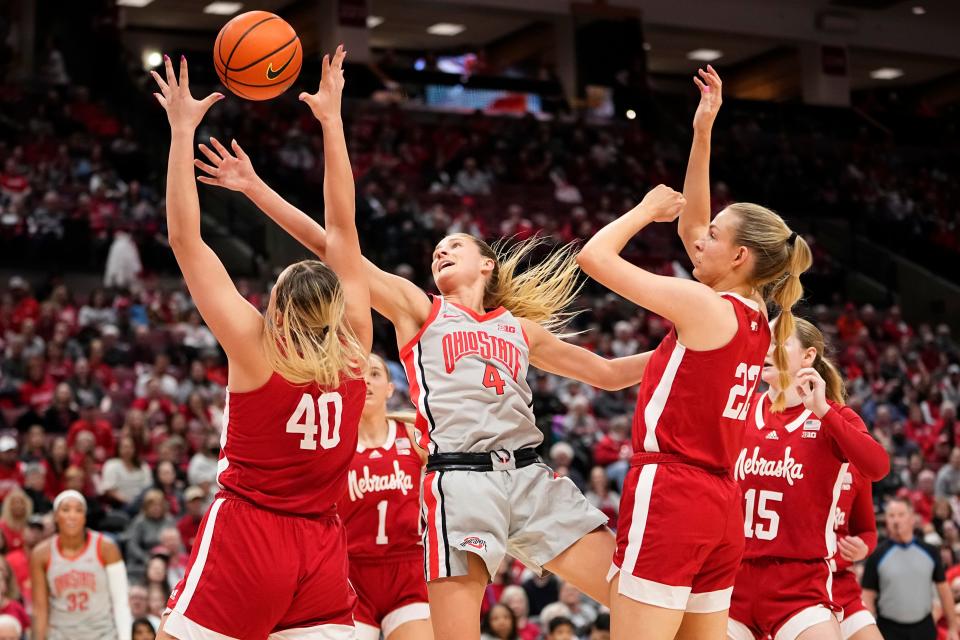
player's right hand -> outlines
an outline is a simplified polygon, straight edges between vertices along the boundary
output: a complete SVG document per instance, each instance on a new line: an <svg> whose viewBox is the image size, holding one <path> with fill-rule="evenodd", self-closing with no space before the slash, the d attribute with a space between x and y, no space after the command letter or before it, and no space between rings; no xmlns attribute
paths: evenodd
<svg viewBox="0 0 960 640"><path fill-rule="evenodd" d="M153 94L167 113L172 131L193 132L211 106L225 97L219 92L212 93L201 100L194 99L189 88L189 83L187 62L185 57L181 57L179 77L174 73L173 64L169 57L164 55L165 79L156 72L151 70L150 72L161 90Z"/></svg>
<svg viewBox="0 0 960 640"><path fill-rule="evenodd" d="M661 183L647 193L637 208L651 216L652 220L656 222L671 222L679 216L686 203L684 196L675 190Z"/></svg>
<svg viewBox="0 0 960 640"><path fill-rule="evenodd" d="M231 143L234 155L215 138L211 137L210 142L214 150L202 143L198 145L199 149L209 160L211 165L198 159L194 159L195 166L208 175L198 175L198 181L207 184L223 187L235 191L244 192L254 185L257 179L257 175L254 170L250 159L234 139Z"/></svg>
<svg viewBox="0 0 960 640"><path fill-rule="evenodd" d="M695 114L693 124L695 132L702 133L709 133L722 103L722 82L717 72L711 65L707 65L706 71L698 68L699 77L694 76L693 80L700 90L701 96L699 104Z"/></svg>

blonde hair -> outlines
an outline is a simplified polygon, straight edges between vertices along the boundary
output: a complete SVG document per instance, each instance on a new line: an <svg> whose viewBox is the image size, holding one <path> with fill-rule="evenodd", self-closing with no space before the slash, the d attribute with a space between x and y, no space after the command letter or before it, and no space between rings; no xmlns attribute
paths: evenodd
<svg viewBox="0 0 960 640"><path fill-rule="evenodd" d="M11 566L6 557L0 554L0 565L6 573L6 577L4 581L5 597L10 600L19 600L21 596L16 576Z"/></svg>
<svg viewBox="0 0 960 640"><path fill-rule="evenodd" d="M358 377L363 370L366 357L358 338L345 320L346 303L343 290L335 273L325 264L316 260L305 260L292 264L276 285L276 291L267 308L262 339L264 351L271 368L288 381L297 384L315 383L322 386L338 386L344 373L349 371L349 377Z"/></svg>
<svg viewBox="0 0 960 640"><path fill-rule="evenodd" d="M576 262L576 247L570 244L553 251L543 260L518 273L518 269L531 254L548 243L544 236L536 236L508 245L510 239L501 239L492 246L481 240L467 234L453 234L469 239L474 242L483 257L493 260L495 265L486 284L483 304L486 310L503 306L515 316L535 322L554 334L561 334L565 326L578 313L565 310L579 294L583 282L578 282L579 268Z"/></svg>
<svg viewBox="0 0 960 640"><path fill-rule="evenodd" d="M795 318L795 334L803 349L814 348L817 352L812 366L819 373L826 383L826 398L841 405L845 404L846 390L841 374L835 365L826 356L826 344L824 335L815 325L803 318Z"/></svg>
<svg viewBox="0 0 960 640"><path fill-rule="evenodd" d="M765 300L779 306L780 314L773 330L774 363L778 370L781 390L786 389L790 382L787 370L787 358L784 345L794 331L793 307L802 297L804 291L799 276L811 267L812 261L811 251L803 237L792 231L782 218L770 209L751 203L735 203L726 208L740 217L733 243L749 248L753 254L754 260L750 283L755 289L761 292ZM782 390L774 400L772 409L780 412L785 406L785 397Z"/></svg>
<svg viewBox="0 0 960 640"><path fill-rule="evenodd" d="M0 508L0 521L15 529L22 528L33 514L33 501L25 491L17 485L7 495L4 499ZM25 502L26 506L25 514L21 520L14 520L12 513L12 501L18 497L22 498Z"/></svg>

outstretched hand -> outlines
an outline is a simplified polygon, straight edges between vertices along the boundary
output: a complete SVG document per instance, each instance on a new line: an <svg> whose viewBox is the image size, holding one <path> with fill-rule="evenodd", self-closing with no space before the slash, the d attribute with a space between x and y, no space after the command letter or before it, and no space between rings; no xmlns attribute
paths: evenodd
<svg viewBox="0 0 960 640"><path fill-rule="evenodd" d="M344 75L342 66L346 53L341 44L337 49L331 61L330 54L323 55L322 70L320 85L316 93L312 94L303 91L298 98L307 104L316 118L322 123L338 119L341 115L341 99L344 82Z"/></svg>
<svg viewBox="0 0 960 640"><path fill-rule="evenodd" d="M194 131L199 124L210 107L216 102L224 98L224 95L218 92L212 93L201 100L194 99L190 93L187 62L185 57L181 56L179 79L174 72L172 61L164 55L165 79L156 72L151 70L152 75L160 88L160 92L154 94L158 101L165 110L172 130Z"/></svg>
<svg viewBox="0 0 960 640"><path fill-rule="evenodd" d="M700 77L694 76L693 80L700 90L701 96L693 121L694 131L709 133L722 103L722 82L717 72L710 64L706 69L697 69Z"/></svg>
<svg viewBox="0 0 960 640"><path fill-rule="evenodd" d="M197 180L203 183L223 187L234 191L245 192L257 181L257 175L248 156L242 149L235 139L231 143L233 154L215 138L211 137L210 142L213 149L202 143L197 146L210 162L210 165L198 159L194 159L195 166L208 175L198 175Z"/></svg>

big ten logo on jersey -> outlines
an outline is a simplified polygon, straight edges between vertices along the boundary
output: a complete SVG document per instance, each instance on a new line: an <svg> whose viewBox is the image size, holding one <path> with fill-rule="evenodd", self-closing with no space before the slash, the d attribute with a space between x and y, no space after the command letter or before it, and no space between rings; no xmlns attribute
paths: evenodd
<svg viewBox="0 0 960 640"><path fill-rule="evenodd" d="M378 474L371 474L368 466L364 464L362 477L358 477L357 469L348 470L348 479L349 493L351 501L361 500L365 494L387 491L398 490L404 495L413 490L414 486L412 477L401 468L398 460L393 460L393 473L388 475Z"/></svg>
<svg viewBox="0 0 960 640"><path fill-rule="evenodd" d="M319 442L322 449L330 449L336 447L340 442L340 433L343 405L343 400L340 392L327 392L315 398L307 392L303 394L296 409L286 423L286 432L301 435L299 449L317 451L317 433L321 434Z"/></svg>
<svg viewBox="0 0 960 640"><path fill-rule="evenodd" d="M753 392L758 382L761 367L757 365L748 365L745 361L738 364L734 377L737 381L732 387L729 393L727 402L721 417L742 421L746 419L749 403L748 398Z"/></svg>

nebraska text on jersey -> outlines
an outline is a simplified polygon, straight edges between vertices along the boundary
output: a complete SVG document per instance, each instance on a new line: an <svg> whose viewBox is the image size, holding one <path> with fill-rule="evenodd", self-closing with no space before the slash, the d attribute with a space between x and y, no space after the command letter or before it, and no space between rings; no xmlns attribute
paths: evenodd
<svg viewBox="0 0 960 640"><path fill-rule="evenodd" d="M454 371L458 361L465 357L478 354L482 359L499 361L506 366L515 381L523 365L523 356L520 350L512 342L490 334L483 330L471 330L469 331L455 331L442 336L442 346L445 369L448 374Z"/></svg>
<svg viewBox="0 0 960 640"><path fill-rule="evenodd" d="M758 446L753 449L752 457L747 458L747 448L741 450L735 465L735 479L739 481L745 479L747 475L786 478L788 485L793 486L795 480L803 479L803 465L797 462L791 455L791 447L787 446L784 451L783 458L768 460L760 456L760 447Z"/></svg>
<svg viewBox="0 0 960 640"><path fill-rule="evenodd" d="M413 480L411 476L401 469L398 460L393 460L394 473L390 475L371 474L368 466L363 466L363 477L358 478L356 469L351 469L348 473L349 494L352 501L362 499L364 494L385 491L400 490L404 496L413 489Z"/></svg>

